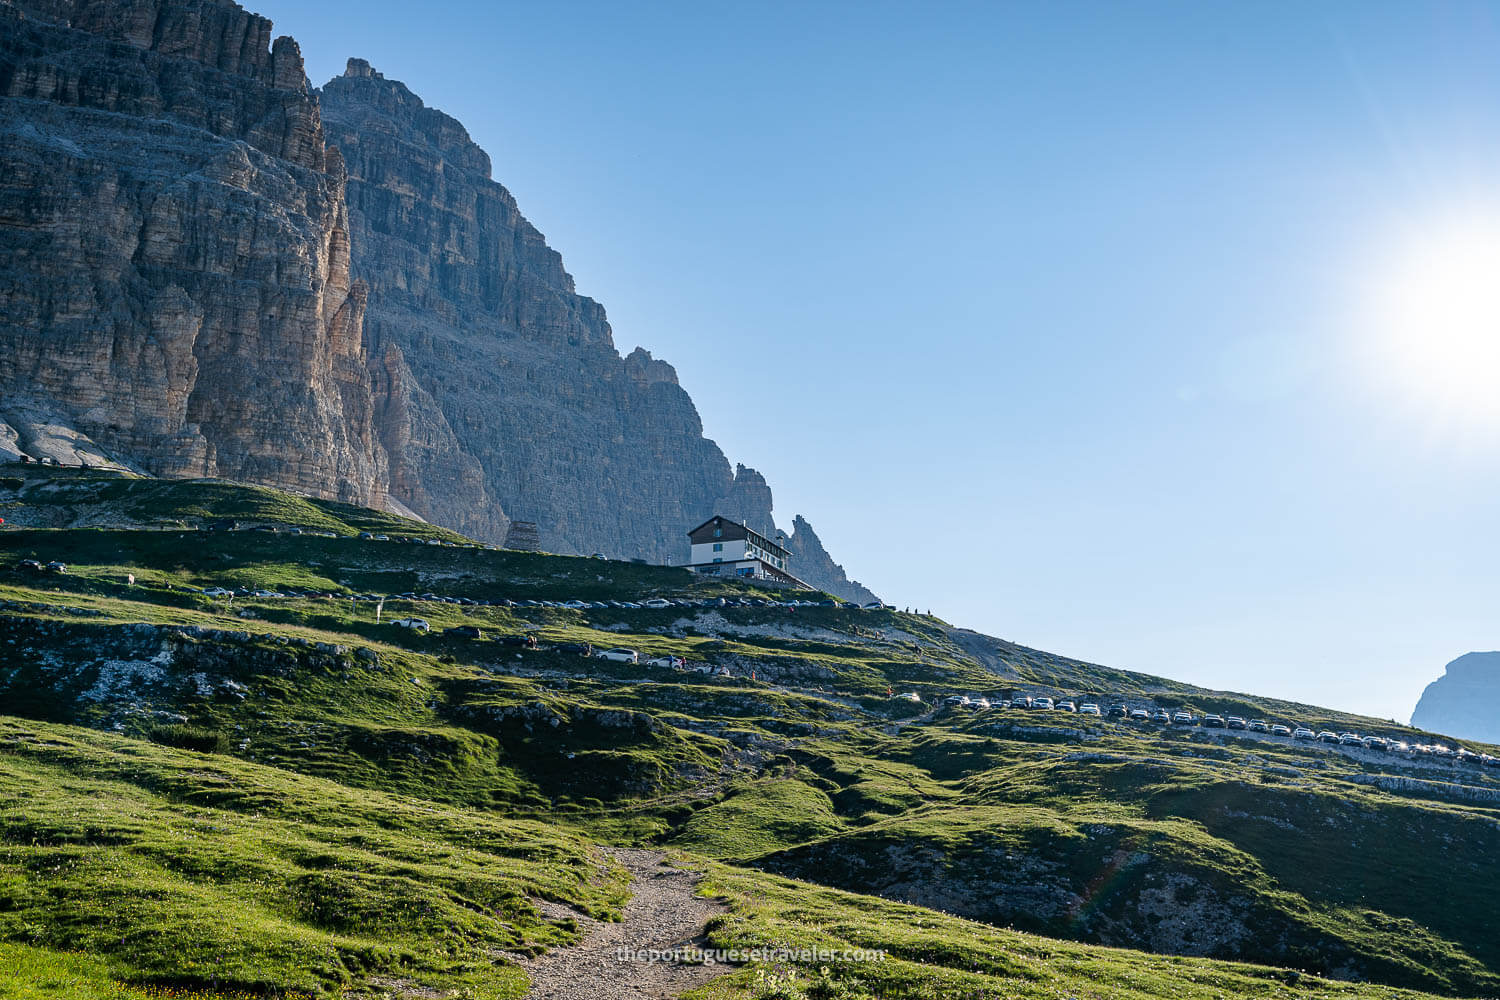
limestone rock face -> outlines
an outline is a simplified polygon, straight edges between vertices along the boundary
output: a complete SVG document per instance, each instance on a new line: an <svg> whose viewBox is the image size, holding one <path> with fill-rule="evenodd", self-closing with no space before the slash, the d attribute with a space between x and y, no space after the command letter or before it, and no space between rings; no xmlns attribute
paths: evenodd
<svg viewBox="0 0 1500 1000"><path fill-rule="evenodd" d="M506 524L476 516L497 506L512 517L537 524L544 550L681 562L686 553L685 533L733 483L728 463L713 443L703 438L697 413L670 366L641 351L621 359L601 305L577 294L559 256L520 212L510 193L490 178L490 160L456 120L426 106L401 83L385 79L362 60L350 60L347 71L320 91L325 123L350 168L348 194L355 246L354 269L371 290L365 332L370 356L390 363L389 375L378 380L376 404L383 414L381 437L390 456L393 493L421 516L499 542Z"/></svg>
<svg viewBox="0 0 1500 1000"><path fill-rule="evenodd" d="M364 329L369 355L379 368L375 382L381 439L390 457L393 496L426 518L498 542L506 536L506 515L537 525L542 549L683 563L688 555L685 531L716 512L742 518L774 537L771 491L759 473L741 466L734 472L718 447L704 436L700 418L671 365L638 348L622 358L601 305L577 292L559 256L521 213L511 193L491 178L491 161L456 120L423 104L404 84L386 79L363 60L350 59L345 73L320 90L324 128L347 162L354 274L370 288ZM803 533L814 583L853 598L870 592L849 583L808 529Z"/></svg>
<svg viewBox="0 0 1500 1000"><path fill-rule="evenodd" d="M794 518L794 530L786 545L792 556L792 563L799 578L819 588L849 600L866 603L878 600L876 595L865 586L848 578L842 566L834 562L809 522L799 515Z"/></svg>
<svg viewBox="0 0 1500 1000"><path fill-rule="evenodd" d="M384 503L387 476L375 433L362 338L363 289L351 283L343 163L326 145L295 41L271 38L271 23L225 0L3 0L0 4L0 399L0 422L25 424L15 411L33 413L131 466L166 476L224 476L376 505Z"/></svg>
<svg viewBox="0 0 1500 1000"><path fill-rule="evenodd" d="M681 563L689 555L685 531L722 508L775 534L770 488L754 469L734 469L710 439L671 365L638 348L622 358L600 304L577 293L561 259L492 176L490 159L459 124L358 59L320 93L309 89L297 44L230 0L0 0L0 458L117 465L159 476L220 476L406 512L499 543L515 520L535 524L544 550ZM808 581L851 598L869 594L846 580L808 528L792 537Z"/></svg>
<svg viewBox="0 0 1500 1000"><path fill-rule="evenodd" d="M1444 675L1427 686L1412 714L1411 725L1430 731L1461 738L1492 743L1500 742L1500 677L1500 652L1470 652L1447 664Z"/></svg>

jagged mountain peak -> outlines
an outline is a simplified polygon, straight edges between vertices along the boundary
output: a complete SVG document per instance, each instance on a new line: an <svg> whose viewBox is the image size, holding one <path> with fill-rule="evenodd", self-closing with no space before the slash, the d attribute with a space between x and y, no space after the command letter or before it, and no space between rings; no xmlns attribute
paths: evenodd
<svg viewBox="0 0 1500 1000"><path fill-rule="evenodd" d="M736 471L711 439L671 365L641 348L622 358L601 304L577 293L560 257L492 175L492 161L460 123L357 56L319 90L309 91L298 43L228 0L25 0L0 5L0 216L27 222L7 230L0 280L0 453L47 450L67 460L111 460L161 476L218 476L403 510L485 540L503 541L512 517L537 523L543 548L672 562L686 559L686 531L733 493L750 519L770 523L771 493L763 478ZM811 580L835 590L847 580Z"/></svg>

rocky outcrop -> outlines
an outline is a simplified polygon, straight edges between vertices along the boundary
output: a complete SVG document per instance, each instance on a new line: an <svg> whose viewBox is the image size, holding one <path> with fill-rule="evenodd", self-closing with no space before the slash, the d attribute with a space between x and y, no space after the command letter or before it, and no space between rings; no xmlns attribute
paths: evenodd
<svg viewBox="0 0 1500 1000"><path fill-rule="evenodd" d="M834 562L810 524L799 514L793 519L794 529L786 545L792 556L792 564L800 578L812 585L846 599L863 604L877 600L876 595L857 581L851 581L840 564Z"/></svg>
<svg viewBox="0 0 1500 1000"><path fill-rule="evenodd" d="M1455 737L1500 744L1500 718L1496 718L1495 707L1500 701L1500 652L1470 652L1447 664L1444 675L1427 686L1413 712L1410 724L1423 729Z"/></svg>
<svg viewBox="0 0 1500 1000"><path fill-rule="evenodd" d="M297 44L286 36L272 42L270 22L225 0L131 0L8 0L0 3L0 328L0 420L25 436L24 425L51 426L146 472L170 476L224 476L376 505L383 503L387 473L374 433L362 338L363 290L351 282L343 168L338 154L325 145L317 104L308 91Z"/></svg>

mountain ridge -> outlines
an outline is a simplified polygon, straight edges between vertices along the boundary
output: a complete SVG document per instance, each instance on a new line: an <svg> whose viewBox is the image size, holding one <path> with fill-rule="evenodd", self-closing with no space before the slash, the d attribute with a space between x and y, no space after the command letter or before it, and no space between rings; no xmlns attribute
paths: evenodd
<svg viewBox="0 0 1500 1000"><path fill-rule="evenodd" d="M1496 695L1500 693L1500 651L1473 651L1459 657L1445 665L1444 674L1426 687L1412 713L1411 720L1414 726L1450 733L1462 737L1492 742L1500 740L1500 721L1495 718Z"/></svg>
<svg viewBox="0 0 1500 1000"><path fill-rule="evenodd" d="M491 542L503 542L511 518L537 523L544 549L684 562L687 531L739 492L734 468L711 440L670 365L640 348L621 356L601 304L578 293L558 254L525 218L463 126L358 58L320 91L309 87L297 42L229 0L3 0L0 4L1 225L10 254L0 301L0 455L124 467L160 476L225 478L407 512ZM875 599L833 561L809 527L794 547L809 583L852 600ZM768 488L753 517L772 519Z"/></svg>

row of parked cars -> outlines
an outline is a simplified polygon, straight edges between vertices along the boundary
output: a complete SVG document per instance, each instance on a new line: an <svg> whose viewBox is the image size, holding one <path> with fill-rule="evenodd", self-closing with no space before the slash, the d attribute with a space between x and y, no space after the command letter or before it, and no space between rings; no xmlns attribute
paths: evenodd
<svg viewBox="0 0 1500 1000"><path fill-rule="evenodd" d="M993 699L954 694L943 700L945 705L954 708L985 709L993 708L1073 712L1082 715L1141 724L1169 726L1196 726L1207 729L1237 730L1303 742L1312 742L1389 753L1397 753L1500 768L1500 757L1439 744L1412 744L1400 739L1350 732L1316 731L1304 726L1294 726L1238 716L1209 713L1199 716L1188 710L1170 710L1160 707L1150 709L1117 703L1105 708L1093 702L1078 703L1073 700L1023 696L1010 699ZM913 692L900 696L909 700L920 700Z"/></svg>

